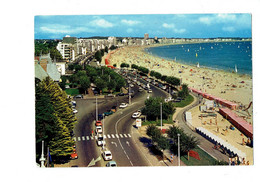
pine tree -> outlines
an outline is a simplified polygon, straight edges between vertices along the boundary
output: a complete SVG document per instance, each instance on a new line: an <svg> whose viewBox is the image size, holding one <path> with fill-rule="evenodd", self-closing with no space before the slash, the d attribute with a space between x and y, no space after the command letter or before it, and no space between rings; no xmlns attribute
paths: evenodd
<svg viewBox="0 0 260 182"><path fill-rule="evenodd" d="M76 119L75 115L73 114L71 106L70 101L67 97L66 93L60 88L58 84L53 81L48 77L36 85L36 139L38 132L38 136L43 135L40 137L38 137L38 142L43 138L45 139L48 146L51 154L54 160L61 159L59 158L69 157L73 150L73 146L75 143L70 135L73 130ZM50 135L47 134L49 130ZM50 125L48 121L52 123Z"/></svg>

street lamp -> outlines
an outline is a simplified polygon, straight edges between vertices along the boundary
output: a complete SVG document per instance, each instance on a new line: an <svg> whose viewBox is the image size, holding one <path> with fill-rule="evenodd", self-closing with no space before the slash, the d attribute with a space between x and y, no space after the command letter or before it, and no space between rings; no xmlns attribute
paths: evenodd
<svg viewBox="0 0 260 182"><path fill-rule="evenodd" d="M180 134L179 133L177 134L178 138L178 166L180 166Z"/></svg>
<svg viewBox="0 0 260 182"><path fill-rule="evenodd" d="M97 99L97 95L96 97L96 122L98 119L98 112Z"/></svg>
<svg viewBox="0 0 260 182"><path fill-rule="evenodd" d="M130 90L130 83L129 85L129 105L131 105L131 101Z"/></svg>
<svg viewBox="0 0 260 182"><path fill-rule="evenodd" d="M45 168L44 163L46 159L44 157L44 142L42 139L42 152L40 160L41 164L41 168Z"/></svg>
<svg viewBox="0 0 260 182"><path fill-rule="evenodd" d="M162 103L160 103L160 108L161 120L161 131L162 129Z"/></svg>
<svg viewBox="0 0 260 182"><path fill-rule="evenodd" d="M104 134L105 131L104 128L105 122L104 124L105 119L104 114L103 112L103 150L104 148L105 137L104 139L105 132Z"/></svg>

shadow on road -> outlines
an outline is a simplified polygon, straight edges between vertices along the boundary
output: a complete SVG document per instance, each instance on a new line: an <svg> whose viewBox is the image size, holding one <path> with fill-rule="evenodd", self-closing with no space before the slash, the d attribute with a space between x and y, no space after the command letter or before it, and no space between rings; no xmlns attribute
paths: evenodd
<svg viewBox="0 0 260 182"><path fill-rule="evenodd" d="M163 160L163 154L156 146L152 144L152 140L146 137L139 137L139 141L142 142L145 147L149 149L149 152L153 155L155 155L158 160L159 161Z"/></svg>

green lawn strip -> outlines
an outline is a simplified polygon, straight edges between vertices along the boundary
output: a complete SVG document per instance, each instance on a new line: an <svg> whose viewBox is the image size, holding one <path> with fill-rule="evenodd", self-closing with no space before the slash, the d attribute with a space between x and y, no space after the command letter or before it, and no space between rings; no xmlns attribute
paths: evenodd
<svg viewBox="0 0 260 182"><path fill-rule="evenodd" d="M156 121L148 121L144 122L143 120L142 125L147 125L154 124L158 126L161 126L161 121L160 120ZM171 120L162 120L162 123L165 124L173 124L173 121Z"/></svg>
<svg viewBox="0 0 260 182"><path fill-rule="evenodd" d="M192 151L198 152L199 156L200 156L200 160L198 160L192 157L191 158L190 156L188 161L188 157L187 155L181 156L181 160L188 166L203 166L216 165L216 163L217 161L212 157L204 151L198 147L197 147Z"/></svg>
<svg viewBox="0 0 260 182"><path fill-rule="evenodd" d="M188 105L193 102L194 98L189 94L185 99L180 102L176 102L174 103L174 107L184 107Z"/></svg>
<svg viewBox="0 0 260 182"><path fill-rule="evenodd" d="M79 94L79 90L75 88L68 88L70 89L65 89L65 91L67 94L72 96L77 95Z"/></svg>

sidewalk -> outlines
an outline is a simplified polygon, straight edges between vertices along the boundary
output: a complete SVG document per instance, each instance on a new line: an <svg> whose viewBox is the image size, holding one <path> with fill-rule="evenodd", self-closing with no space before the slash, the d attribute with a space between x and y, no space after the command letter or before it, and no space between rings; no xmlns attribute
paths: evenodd
<svg viewBox="0 0 260 182"><path fill-rule="evenodd" d="M133 128L135 129L132 129L132 136L135 143L139 148L140 152L144 155L144 158L149 162L147 163L151 166L178 166L178 157L175 155L171 164L170 159L170 155L167 151L166 153L165 151L166 159L162 160L163 159L159 159L153 154L149 151L148 144L146 143L142 143L140 140L141 137L147 137L148 139L148 136L141 133L140 129ZM180 160L180 165L183 166L187 166L181 161Z"/></svg>

